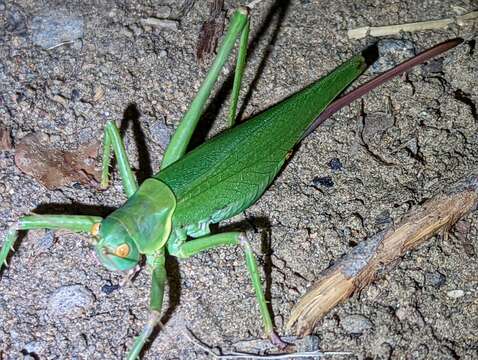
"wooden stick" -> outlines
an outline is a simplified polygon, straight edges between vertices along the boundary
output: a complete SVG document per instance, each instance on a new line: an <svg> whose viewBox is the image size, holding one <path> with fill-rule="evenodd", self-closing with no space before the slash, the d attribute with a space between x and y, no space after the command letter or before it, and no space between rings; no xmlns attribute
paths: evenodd
<svg viewBox="0 0 478 360"><path fill-rule="evenodd" d="M386 230L381 232L362 242L354 248L352 252L333 266L322 273L319 279L300 300L293 309L286 327L291 328L296 323L296 335L301 336L310 334L319 320L334 307L348 298L357 291L362 289L373 281L377 274L387 269L387 265L402 257L406 252L415 248L439 232L446 232L461 218L477 208L478 202L478 173L457 184L448 193L436 196L411 212L399 223Z"/></svg>
<svg viewBox="0 0 478 360"><path fill-rule="evenodd" d="M411 32L427 30L442 29L446 28L452 24L455 24L461 27L478 23L478 11L474 11L454 18L448 18L436 20L420 22L374 27L367 26L349 30L347 35L351 39L360 39L369 35L377 37L398 34L403 31L406 32Z"/></svg>

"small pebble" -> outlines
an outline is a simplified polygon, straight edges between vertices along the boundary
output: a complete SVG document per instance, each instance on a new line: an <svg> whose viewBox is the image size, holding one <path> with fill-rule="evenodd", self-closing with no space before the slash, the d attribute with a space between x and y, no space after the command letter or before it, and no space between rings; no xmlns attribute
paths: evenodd
<svg viewBox="0 0 478 360"><path fill-rule="evenodd" d="M314 187L323 187L330 188L334 186L334 183L331 177L329 176L326 176L322 177L315 177L312 182Z"/></svg>
<svg viewBox="0 0 478 360"><path fill-rule="evenodd" d="M128 26L128 29L132 32L134 36L138 36L142 34L143 30L138 26L134 24L132 24Z"/></svg>
<svg viewBox="0 0 478 360"><path fill-rule="evenodd" d="M83 286L79 285L72 285L68 286L64 286L57 289L51 296L48 302L48 314L58 317L75 317L82 314L93 306L95 299L92 292Z"/></svg>
<svg viewBox="0 0 478 360"><path fill-rule="evenodd" d="M297 339L295 342L296 347L299 352L310 352L320 350L320 340L318 336L314 335L311 335L307 336L303 337L305 338Z"/></svg>
<svg viewBox="0 0 478 360"><path fill-rule="evenodd" d="M418 153L418 148L419 150L418 143L418 142L416 138L414 138L408 143L407 148L415 157Z"/></svg>
<svg viewBox="0 0 478 360"><path fill-rule="evenodd" d="M44 351L45 344L41 341L31 341L24 345L24 350L30 354L35 353L40 353Z"/></svg>
<svg viewBox="0 0 478 360"><path fill-rule="evenodd" d="M10 130L4 127L0 127L0 151L3 150L11 150L13 147L12 141L10 133Z"/></svg>
<svg viewBox="0 0 478 360"><path fill-rule="evenodd" d="M114 285L110 282L108 280L108 283L102 286L101 291L106 294L108 295L112 293L120 288L120 285L118 284L114 284Z"/></svg>
<svg viewBox="0 0 478 360"><path fill-rule="evenodd" d="M77 102L81 97L80 91L77 89L73 89L71 93L70 98L71 102Z"/></svg>
<svg viewBox="0 0 478 360"><path fill-rule="evenodd" d="M170 139L172 135L172 131L170 127L169 127L161 121L155 121L150 125L149 129L151 134L152 140L156 143L162 147L160 148L166 149L166 148L170 141Z"/></svg>
<svg viewBox="0 0 478 360"><path fill-rule="evenodd" d="M379 54L379 58L375 61L371 67L371 73L374 74L381 73L390 69L407 59L414 56L416 51L413 42L406 40L387 39L383 39L378 41L377 45Z"/></svg>
<svg viewBox="0 0 478 360"><path fill-rule="evenodd" d="M427 345L425 344L420 344L412 351L411 356L412 354L412 359L417 360L422 360L427 359L427 357L429 354L429 349Z"/></svg>
<svg viewBox="0 0 478 360"><path fill-rule="evenodd" d="M59 12L53 12L46 16L35 16L32 21L32 40L34 44L46 49L56 46L65 42L71 42L84 36L84 22L81 17L69 16Z"/></svg>
<svg viewBox="0 0 478 360"><path fill-rule="evenodd" d="M434 59L423 65L422 68L425 73L432 73L434 74L443 72L443 64L444 58L437 58L439 59Z"/></svg>
<svg viewBox="0 0 478 360"><path fill-rule="evenodd" d="M365 116L364 121L364 126L362 132L362 137L365 143L369 144L381 138L386 131L394 125L394 117L388 114L384 113L370 113Z"/></svg>
<svg viewBox="0 0 478 360"><path fill-rule="evenodd" d="M408 319L410 316L410 311L407 307L401 306L403 307L399 307L395 312L395 316L401 321Z"/></svg>
<svg viewBox="0 0 478 360"><path fill-rule="evenodd" d="M334 158L329 161L329 167L334 171L341 171L343 167L343 166L339 158Z"/></svg>
<svg viewBox="0 0 478 360"><path fill-rule="evenodd" d="M43 230L37 229L39 230L32 230L28 232L28 238L33 244L33 250L35 254L47 252L53 246L54 240L54 232L50 230Z"/></svg>
<svg viewBox="0 0 478 360"><path fill-rule="evenodd" d="M375 224L377 225L381 225L390 224L392 221L390 213L388 210L383 210L375 219Z"/></svg>
<svg viewBox="0 0 478 360"><path fill-rule="evenodd" d="M27 33L27 20L25 16L18 8L12 6L12 9L6 13L6 25L4 22L4 29L8 32L15 35L21 36L25 36Z"/></svg>
<svg viewBox="0 0 478 360"><path fill-rule="evenodd" d="M357 335L361 334L364 332L373 328L372 322L367 318L365 316L356 314L357 315L350 315L341 320L341 325L347 333Z"/></svg>
<svg viewBox="0 0 478 360"><path fill-rule="evenodd" d="M179 25L178 21L174 20L164 19L160 19L152 17L140 19L141 25L156 28L163 30L170 30L175 31L178 29Z"/></svg>
<svg viewBox="0 0 478 360"><path fill-rule="evenodd" d="M447 292L447 296L454 299L457 299L464 296L464 291L460 289L456 289L458 290L452 290Z"/></svg>
<svg viewBox="0 0 478 360"><path fill-rule="evenodd" d="M427 272L425 275L426 284L430 285L436 288L440 288L442 286L446 283L446 276L441 273L437 271L433 272Z"/></svg>
<svg viewBox="0 0 478 360"><path fill-rule="evenodd" d="M163 19L168 18L171 14L171 9L169 6L165 5L161 6L159 6L155 8L155 14L157 18L161 18Z"/></svg>

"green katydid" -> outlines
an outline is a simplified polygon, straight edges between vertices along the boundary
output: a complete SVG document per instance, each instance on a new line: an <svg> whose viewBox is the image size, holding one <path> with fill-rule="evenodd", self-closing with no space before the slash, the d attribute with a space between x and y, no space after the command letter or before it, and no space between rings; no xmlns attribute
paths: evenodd
<svg viewBox="0 0 478 360"><path fill-rule="evenodd" d="M90 233L95 239L96 254L103 265L111 271L133 271L144 255L152 276L150 298L150 318L128 353L128 359L136 359L160 319L166 276L165 261L166 255L185 259L205 250L228 245L240 245L243 249L262 318L266 335L279 347L285 345L274 331L255 258L245 234L237 231L210 235L209 225L232 217L252 205L270 185L284 164L293 148L325 118L318 118L325 108L328 116L389 78L458 44L459 40L444 43L401 65L327 107L345 88L363 72L368 64L363 55L357 55L320 80L249 120L227 130L187 154L186 149L219 74L239 38L239 48L229 118L230 126L234 124L241 81L245 66L249 28L249 17L247 8L239 8L234 14L218 54L199 91L176 131L164 155L161 170L139 186L130 167L122 140L114 122L108 122L105 129L103 153L102 186L107 186L112 149L116 158L125 193L128 199L124 205L106 217L71 215L30 215L22 217L9 231L0 253L0 266L4 263L15 242L19 230L39 229L67 229L72 231Z"/></svg>

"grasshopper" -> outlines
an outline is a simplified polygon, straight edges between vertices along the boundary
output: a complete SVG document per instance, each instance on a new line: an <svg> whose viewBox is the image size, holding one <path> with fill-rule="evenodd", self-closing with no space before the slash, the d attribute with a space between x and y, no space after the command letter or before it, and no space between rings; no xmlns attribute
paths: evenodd
<svg viewBox="0 0 478 360"><path fill-rule="evenodd" d="M250 245L248 235L240 232L210 233L210 225L231 218L256 202L278 174L295 146L325 118L359 96L393 76L459 43L459 41L449 42L388 73L328 106L342 91L364 71L369 63L363 54L354 56L325 77L247 121L234 126L239 92L245 65L250 24L248 8L242 7L235 11L217 56L189 109L182 119L164 154L160 171L139 185L133 173L118 128L112 120L106 123L104 136L101 187L107 187L109 180L110 163L112 151L116 159L124 191L128 199L124 205L106 217L75 215L29 215L21 217L8 232L0 253L0 266L4 263L16 240L19 231L33 229L61 229L89 233L92 237L98 259L109 270L133 273L144 256L151 274L150 303L150 317L126 356L129 360L138 358L155 327L160 321L166 277L166 255L186 259L206 250L222 246L240 246L243 250L262 319L265 333L275 345L282 348L286 345L275 332L262 285L255 257ZM213 88L238 38L239 46L229 116L230 128L189 152L185 152ZM317 118L327 108L324 116Z"/></svg>

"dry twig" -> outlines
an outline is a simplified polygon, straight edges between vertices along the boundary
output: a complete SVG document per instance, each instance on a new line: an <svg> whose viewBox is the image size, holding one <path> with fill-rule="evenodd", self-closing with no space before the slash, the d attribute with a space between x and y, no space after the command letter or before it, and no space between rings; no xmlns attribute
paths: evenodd
<svg viewBox="0 0 478 360"><path fill-rule="evenodd" d="M351 39L360 39L369 35L377 37L398 34L403 31L406 32L413 32L426 30L443 29L448 27L453 24L455 24L461 27L466 26L473 25L478 23L478 11L474 11L454 18L448 18L436 20L393 25L373 27L369 26L361 27L349 30L347 35Z"/></svg>
<svg viewBox="0 0 478 360"><path fill-rule="evenodd" d="M342 355L350 355L350 352L324 352L317 350L318 351L302 352L290 353L274 355L256 355L249 353L238 352L234 352L222 354L206 345L200 340L187 328L185 328L185 334L188 340L201 349L210 355L215 359L225 360L228 359L258 359L262 360L266 359L270 360L291 359L296 359L309 357L316 358L320 358L325 356Z"/></svg>
<svg viewBox="0 0 478 360"><path fill-rule="evenodd" d="M474 175L453 188L450 192L432 198L406 216L401 222L387 230L379 233L357 245L350 254L322 273L321 277L307 292L294 307L287 325L290 329L295 323L297 336L303 336L311 333L318 321L334 307L348 298L354 293L368 285L375 279L376 275L387 269L387 265L393 263L410 250L415 248L439 232L446 233L458 220L477 208L478 202L478 175Z"/></svg>

